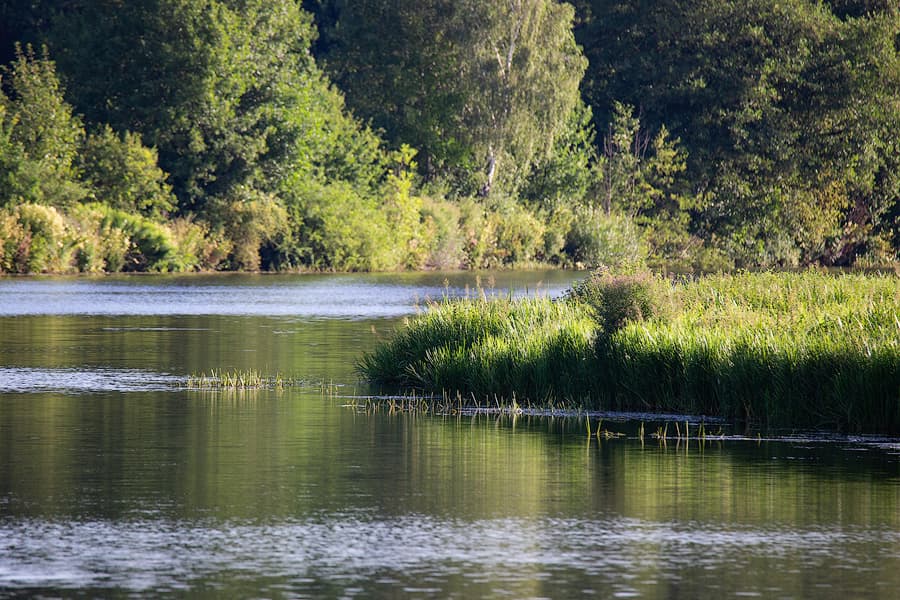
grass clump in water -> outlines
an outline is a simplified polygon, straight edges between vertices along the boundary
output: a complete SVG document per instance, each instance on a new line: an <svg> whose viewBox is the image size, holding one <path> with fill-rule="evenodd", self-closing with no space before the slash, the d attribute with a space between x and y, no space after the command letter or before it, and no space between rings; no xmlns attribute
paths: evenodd
<svg viewBox="0 0 900 600"><path fill-rule="evenodd" d="M394 338L360 360L359 369L370 381L399 387L458 392L466 396L511 398L515 395L539 400L584 398L590 395L594 366L590 360L596 327L587 310L575 304L556 302L543 298L518 300L481 298L472 300L447 300L430 306L428 311L407 322Z"/></svg>
<svg viewBox="0 0 900 600"><path fill-rule="evenodd" d="M900 433L900 282L892 276L763 273L712 277L678 285L675 289L678 310L670 318L629 325L614 334L600 352L600 363L613 388L612 409L643 405L653 409L717 415L736 421L750 421L773 427L825 427L837 430Z"/></svg>
<svg viewBox="0 0 900 600"><path fill-rule="evenodd" d="M217 370L213 369L208 375L204 372L197 375L191 375L188 379L186 385L188 389L207 390L225 389L230 390L264 389L281 389L298 385L298 382L291 378L287 378L278 373L274 375L264 375L253 369L240 371Z"/></svg>
<svg viewBox="0 0 900 600"><path fill-rule="evenodd" d="M361 359L360 370L369 380L409 388L456 392L477 397L516 397L529 402L577 401L580 405L603 410L634 410L704 414L768 427L819 428L900 434L900 281L895 276L833 275L811 272L799 274L749 274L709 277L674 284L652 275L615 276L602 272L575 286L563 302L545 299L444 301L410 322L389 341Z"/></svg>

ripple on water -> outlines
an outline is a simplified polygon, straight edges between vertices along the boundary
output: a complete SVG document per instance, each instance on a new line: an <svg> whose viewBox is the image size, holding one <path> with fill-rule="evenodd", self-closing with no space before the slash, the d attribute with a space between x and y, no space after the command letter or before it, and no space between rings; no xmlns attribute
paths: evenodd
<svg viewBox="0 0 900 600"><path fill-rule="evenodd" d="M68 393L77 394L91 392L130 392L174 390L185 384L185 377L139 369L95 368L83 367L71 368L0 367L0 393Z"/></svg>
<svg viewBox="0 0 900 600"><path fill-rule="evenodd" d="M223 580L255 582L263 573L268 585L286 586L296 591L313 592L323 581L338 582L346 590L364 591L380 582L390 586L414 587L423 595L441 595L460 585L489 585L496 591L516 589L538 579L610 585L617 597L629 597L643 590L677 582L688 569L714 577L749 560L779 561L789 556L795 566L821 567L821 561L866 560L865 548L884 548L876 561L900 561L900 532L839 528L794 529L691 523L650 522L626 518L587 519L511 518L470 521L413 515L381 519L370 515L330 514L304 520L263 523L156 520L116 521L79 521L19 520L0 523L0 548L5 557L0 563L0 589L36 589L114 588L137 592L187 589ZM732 589L734 594L757 595L760 589ZM770 591L777 589L777 581L759 582Z"/></svg>

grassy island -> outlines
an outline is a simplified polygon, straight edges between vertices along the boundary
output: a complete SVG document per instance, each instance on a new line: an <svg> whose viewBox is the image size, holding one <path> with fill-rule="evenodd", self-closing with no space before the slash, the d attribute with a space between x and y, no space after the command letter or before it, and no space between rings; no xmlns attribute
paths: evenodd
<svg viewBox="0 0 900 600"><path fill-rule="evenodd" d="M577 285L562 299L471 299L442 301L408 322L394 337L360 360L360 371L371 381L393 386L462 394L478 398L516 398L520 404L564 403L589 409L659 411L710 415L771 428L825 428L856 432L900 434L900 280L895 276L768 273L716 276L675 282L650 274L626 276L597 273Z"/></svg>

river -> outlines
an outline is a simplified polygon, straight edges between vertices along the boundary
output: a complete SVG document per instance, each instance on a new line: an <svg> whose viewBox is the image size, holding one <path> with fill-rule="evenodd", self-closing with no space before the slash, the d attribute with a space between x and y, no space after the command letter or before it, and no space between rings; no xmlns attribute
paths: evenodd
<svg viewBox="0 0 900 600"><path fill-rule="evenodd" d="M663 444L634 435L638 423L607 416L602 427L630 435L615 439L587 438L584 419L542 415L440 415L363 409L371 390L355 375L354 361L432 299L478 293L559 295L573 282L573 272L536 272L373 275L223 275L0 279L0 597L511 598L726 598L896 598L900 587L900 444L895 440L800 435L771 439L737 437ZM297 378L301 385L280 390L225 391L186 389L187 376L214 369L250 369Z"/></svg>

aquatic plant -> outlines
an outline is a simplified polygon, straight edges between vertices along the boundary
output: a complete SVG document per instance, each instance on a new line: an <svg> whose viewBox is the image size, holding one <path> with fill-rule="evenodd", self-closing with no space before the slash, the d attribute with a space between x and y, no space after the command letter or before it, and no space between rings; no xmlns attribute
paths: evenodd
<svg viewBox="0 0 900 600"><path fill-rule="evenodd" d="M263 388L280 389L301 385L301 381L286 377L279 373L272 375L265 375L253 369L241 371L235 370L218 370L212 369L209 374L203 373L190 375L186 382L187 389L208 390L224 389L230 390L263 389Z"/></svg>
<svg viewBox="0 0 900 600"><path fill-rule="evenodd" d="M576 399L589 394L583 385L592 383L590 358L596 328L587 311L578 305L553 301L543 298L521 301L479 298L467 300L448 300L429 306L428 310L402 328L393 339L360 358L358 368L370 381L405 388L422 388L436 391L447 390L465 395L511 397L515 395L535 399Z"/></svg>
<svg viewBox="0 0 900 600"><path fill-rule="evenodd" d="M768 274L711 277L677 287L682 309L671 319L628 325L613 335L600 358L614 407L630 407L637 403L652 406L654 410L676 410L758 422L773 426L825 427L854 430L900 431L900 285L895 277L847 275L837 277L818 273Z"/></svg>
<svg viewBox="0 0 900 600"><path fill-rule="evenodd" d="M586 302L583 284L569 295L571 301L488 299L446 301L433 306L399 330L394 337L360 360L359 370L369 380L395 386L455 392L478 398L515 396L527 402L567 402L602 410L632 410L702 414L770 427L803 427L893 433L900 431L900 281L895 276L835 275L811 272L802 274L768 273L710 277L674 284L651 278L609 278L596 281Z"/></svg>

